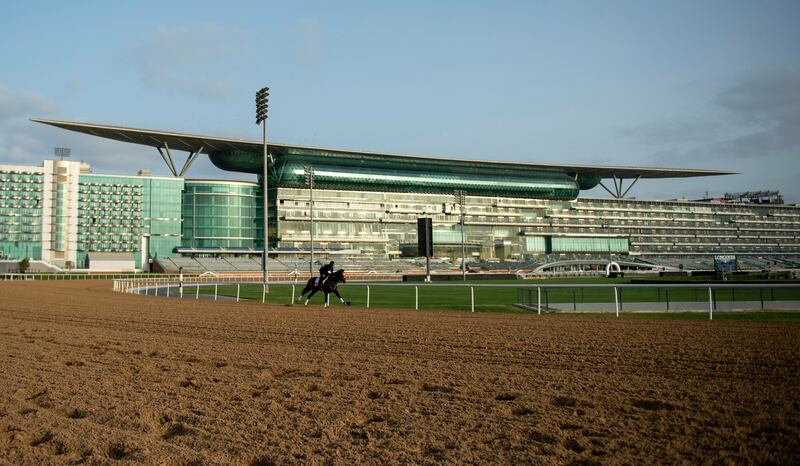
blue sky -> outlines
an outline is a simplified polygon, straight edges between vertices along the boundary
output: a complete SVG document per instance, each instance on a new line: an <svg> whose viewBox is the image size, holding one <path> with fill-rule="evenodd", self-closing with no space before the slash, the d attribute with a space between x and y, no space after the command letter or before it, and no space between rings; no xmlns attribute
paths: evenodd
<svg viewBox="0 0 800 466"><path fill-rule="evenodd" d="M561 163L713 168L742 172L739 176L640 183L631 193L637 197L662 199L777 187L794 203L800 198L800 1L600 1L254 2L100 2L3 2L0 25L0 163L38 163L57 146L71 146L75 158L88 160L98 172L131 173L142 167L166 175L155 150L71 133L27 122L33 116L255 139L261 135L253 120L253 93L265 84L270 85L270 139L287 143L476 159ZM204 160L194 164L189 176L232 178L244 176L220 171ZM606 192L595 190L585 195L603 196Z"/></svg>

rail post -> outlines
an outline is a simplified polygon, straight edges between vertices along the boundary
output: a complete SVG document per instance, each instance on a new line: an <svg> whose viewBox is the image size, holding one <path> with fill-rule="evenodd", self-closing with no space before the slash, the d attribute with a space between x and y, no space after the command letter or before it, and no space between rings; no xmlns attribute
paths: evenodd
<svg viewBox="0 0 800 466"><path fill-rule="evenodd" d="M262 291L262 303L265 303L265 298L267 290L267 286L266 283L264 283Z"/></svg>
<svg viewBox="0 0 800 466"><path fill-rule="evenodd" d="M474 292L474 287L470 286L471 305L471 312L473 312L475 311Z"/></svg>
<svg viewBox="0 0 800 466"><path fill-rule="evenodd" d="M295 299L295 286L296 285L292 284L292 291L291 304L294 305ZM295 281L296 283L296 280Z"/></svg>
<svg viewBox="0 0 800 466"><path fill-rule="evenodd" d="M199 291L200 285L199 281L196 285L196 294L195 298L196 300L199 299Z"/></svg>
<svg viewBox="0 0 800 466"><path fill-rule="evenodd" d="M167 283L166 297L169 297L170 295L170 285L171 284Z"/></svg>
<svg viewBox="0 0 800 466"><path fill-rule="evenodd" d="M214 301L217 301L218 297L218 284L215 283L214 288Z"/></svg>
<svg viewBox="0 0 800 466"><path fill-rule="evenodd" d="M179 285L179 295L182 300L183 297L183 283L182 281Z"/></svg>
<svg viewBox="0 0 800 466"><path fill-rule="evenodd" d="M708 288L709 300L709 320L713 320L713 297L712 288L710 287Z"/></svg>
<svg viewBox="0 0 800 466"><path fill-rule="evenodd" d="M759 288L760 296L760 300L761 308L763 311L764 307L763 289L763 288Z"/></svg>
<svg viewBox="0 0 800 466"><path fill-rule="evenodd" d="M366 308L369 308L370 304L370 288L368 284L366 287Z"/></svg>
<svg viewBox="0 0 800 466"><path fill-rule="evenodd" d="M236 302L239 302L240 298L240 285L241 284L237 283L237 287Z"/></svg>
<svg viewBox="0 0 800 466"><path fill-rule="evenodd" d="M415 310L418 310L418 286L416 286L414 287L415 291Z"/></svg>
<svg viewBox="0 0 800 466"><path fill-rule="evenodd" d="M615 287L613 288L614 292L615 304L616 317L619 317L619 309L620 311L619 300L618 289L619 288Z"/></svg>
<svg viewBox="0 0 800 466"><path fill-rule="evenodd" d="M540 315L541 315L541 287L537 287L537 314Z"/></svg>

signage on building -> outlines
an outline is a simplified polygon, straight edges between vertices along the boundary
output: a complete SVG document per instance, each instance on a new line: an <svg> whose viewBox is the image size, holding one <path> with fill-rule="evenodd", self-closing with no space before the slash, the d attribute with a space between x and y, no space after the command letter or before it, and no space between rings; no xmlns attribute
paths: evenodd
<svg viewBox="0 0 800 466"><path fill-rule="evenodd" d="M737 260L735 255L714 255L714 267L716 272L720 273L731 272L735 272L737 269Z"/></svg>

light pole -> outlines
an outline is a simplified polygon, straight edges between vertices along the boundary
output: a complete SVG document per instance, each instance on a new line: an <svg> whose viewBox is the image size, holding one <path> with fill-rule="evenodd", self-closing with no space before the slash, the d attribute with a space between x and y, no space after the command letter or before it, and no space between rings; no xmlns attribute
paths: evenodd
<svg viewBox="0 0 800 466"><path fill-rule="evenodd" d="M265 87L257 91L255 100L256 104L256 124L262 124L263 128L263 172L262 176L263 180L263 246L262 263L263 279L266 291L268 284L268 270L267 265L268 243L268 156L267 133L267 122L268 104L269 88Z"/></svg>
<svg viewBox="0 0 800 466"><path fill-rule="evenodd" d="M58 147L54 148L54 155L61 158L62 162L64 158L65 157L69 157L71 154L71 149L69 148L61 147Z"/></svg>
<svg viewBox="0 0 800 466"><path fill-rule="evenodd" d="M310 166L304 166L304 174L306 183L310 190L310 255L309 270L311 275L314 276L314 208L313 204L314 176L314 169Z"/></svg>
<svg viewBox="0 0 800 466"><path fill-rule="evenodd" d="M461 266L462 270L462 279L466 282L466 259L465 236L465 228L464 224L465 220L465 213L464 209L466 194L465 190L454 190L454 202L460 206L460 216L462 248L462 262Z"/></svg>

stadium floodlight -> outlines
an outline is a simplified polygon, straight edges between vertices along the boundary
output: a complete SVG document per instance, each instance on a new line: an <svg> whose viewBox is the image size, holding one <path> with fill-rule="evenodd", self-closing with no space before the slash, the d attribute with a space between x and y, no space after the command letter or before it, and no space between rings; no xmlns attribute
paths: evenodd
<svg viewBox="0 0 800 466"><path fill-rule="evenodd" d="M314 169L310 166L303 166L305 181L310 191L310 253L309 270L311 275L314 276L314 208L313 204L314 174Z"/></svg>
<svg viewBox="0 0 800 466"><path fill-rule="evenodd" d="M71 154L71 149L69 148L61 147L57 147L55 148L54 149L54 155L61 158L62 162L65 157L69 157Z"/></svg>
<svg viewBox="0 0 800 466"><path fill-rule="evenodd" d="M268 269L267 265L268 245L268 158L267 131L267 124L268 104L269 88L265 87L257 91L255 98L256 108L256 124L262 124L263 128L263 171L262 175L263 181L263 243L262 268L265 291L268 292Z"/></svg>
<svg viewBox="0 0 800 466"><path fill-rule="evenodd" d="M454 202L460 206L461 243L462 243L462 262L461 266L462 272L462 279L466 282L466 259L465 236L465 212L466 192L463 190L454 190Z"/></svg>

